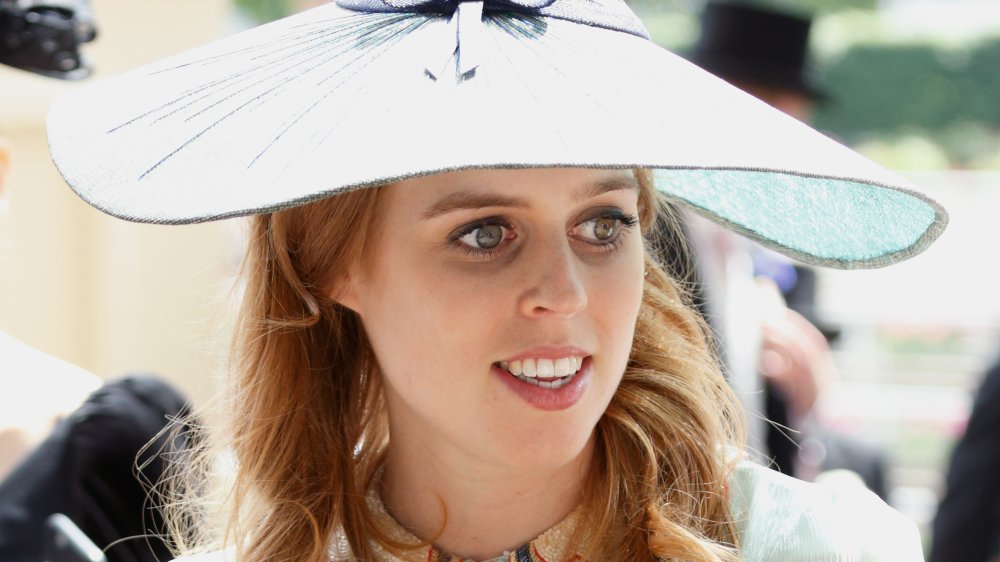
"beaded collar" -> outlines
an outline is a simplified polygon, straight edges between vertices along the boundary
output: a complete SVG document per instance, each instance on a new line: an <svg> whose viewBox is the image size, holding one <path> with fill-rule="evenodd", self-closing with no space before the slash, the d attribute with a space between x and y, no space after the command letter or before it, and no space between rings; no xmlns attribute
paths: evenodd
<svg viewBox="0 0 1000 562"><path fill-rule="evenodd" d="M478 562L588 562L579 552L580 545L571 545L570 540L581 514L578 507L563 520L528 543L494 558ZM447 554L432 545L426 545L404 552L394 554L373 539L370 543L378 562L477 562L471 559L464 559ZM394 541L406 544L418 544L423 542L407 530L388 513L377 491L373 490L368 493L367 501L376 522L388 535ZM350 560L350 549L346 539L341 533L332 542L330 553L330 562L340 562Z"/></svg>

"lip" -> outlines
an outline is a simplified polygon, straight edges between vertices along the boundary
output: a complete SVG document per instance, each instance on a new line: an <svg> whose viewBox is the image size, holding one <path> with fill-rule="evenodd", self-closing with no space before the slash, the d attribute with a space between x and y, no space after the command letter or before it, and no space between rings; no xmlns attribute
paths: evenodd
<svg viewBox="0 0 1000 562"><path fill-rule="evenodd" d="M519 361L526 359L549 359L553 360L570 357L578 357L582 358L589 357L590 353L573 346L563 346L547 347L534 348L501 360L506 362Z"/></svg>
<svg viewBox="0 0 1000 562"><path fill-rule="evenodd" d="M515 377L495 363L491 367L492 374L500 379L507 388L530 405L540 410L549 411L558 411L568 409L581 400L590 381L592 358L588 355L584 359L580 369L569 382L556 389L547 389L524 382ZM552 356L542 355L533 355L529 352L515 357L511 361L527 358L555 358L566 357L570 354Z"/></svg>

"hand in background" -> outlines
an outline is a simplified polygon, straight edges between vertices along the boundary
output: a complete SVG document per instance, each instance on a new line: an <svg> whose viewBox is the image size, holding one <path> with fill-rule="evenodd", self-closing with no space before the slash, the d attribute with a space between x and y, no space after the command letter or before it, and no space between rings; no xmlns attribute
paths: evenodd
<svg viewBox="0 0 1000 562"><path fill-rule="evenodd" d="M766 315L762 329L762 345L759 368L762 375L776 385L786 398L793 418L802 420L811 413L823 389L835 375L829 344L821 332L800 314L788 308L783 308Z"/></svg>

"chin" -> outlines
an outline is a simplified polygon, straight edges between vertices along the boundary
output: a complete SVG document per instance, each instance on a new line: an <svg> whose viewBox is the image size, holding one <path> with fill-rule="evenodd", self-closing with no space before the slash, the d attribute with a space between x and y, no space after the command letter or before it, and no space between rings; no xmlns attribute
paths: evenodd
<svg viewBox="0 0 1000 562"><path fill-rule="evenodd" d="M507 433L507 437L504 441L503 463L520 469L531 470L558 469L577 462L593 448L595 423L589 423L578 420L555 420L544 429L526 428L520 431Z"/></svg>

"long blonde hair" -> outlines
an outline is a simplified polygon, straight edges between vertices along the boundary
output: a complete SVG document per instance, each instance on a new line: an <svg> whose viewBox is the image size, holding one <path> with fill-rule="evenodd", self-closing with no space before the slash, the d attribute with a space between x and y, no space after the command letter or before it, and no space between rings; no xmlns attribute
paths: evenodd
<svg viewBox="0 0 1000 562"><path fill-rule="evenodd" d="M340 533L357 560L375 560L369 540L377 540L390 550L399 550L375 523L365 498L383 458L389 438L380 374L359 317L328 296L350 266L362 260L378 224L379 187L342 194L296 208L253 218L245 266L246 286L234 344L234 367L230 386L228 424L220 439L201 439L202 446L171 480L174 532L181 552L231 545L241 562L327 561L330 538ZM647 243L645 287L631 355L622 382L596 429L597 454L583 491L585 520L579 536L602 537L600 544L591 544L590 557L604 561L703 560L738 561L737 538L728 508L727 477L742 443L742 414L715 361L701 317L686 304L683 291L665 271ZM644 234L652 232L661 206L649 174L640 170L640 223ZM231 450L232 477L212 493L206 475L219 450Z"/></svg>

